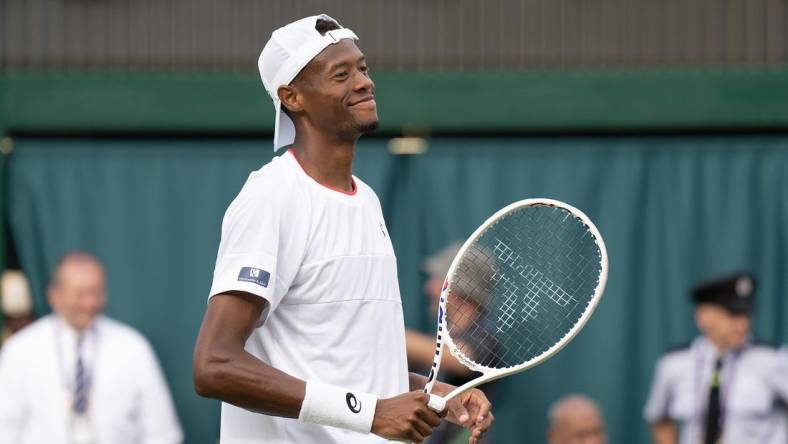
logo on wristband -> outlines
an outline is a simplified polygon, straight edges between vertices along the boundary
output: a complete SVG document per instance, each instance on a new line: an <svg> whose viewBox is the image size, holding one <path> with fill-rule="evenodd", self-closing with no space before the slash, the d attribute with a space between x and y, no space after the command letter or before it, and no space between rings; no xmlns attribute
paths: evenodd
<svg viewBox="0 0 788 444"><path fill-rule="evenodd" d="M361 410L361 402L357 400L357 399L354 394L353 394L349 392L346 395L346 402L350 410L354 413L359 413Z"/></svg>

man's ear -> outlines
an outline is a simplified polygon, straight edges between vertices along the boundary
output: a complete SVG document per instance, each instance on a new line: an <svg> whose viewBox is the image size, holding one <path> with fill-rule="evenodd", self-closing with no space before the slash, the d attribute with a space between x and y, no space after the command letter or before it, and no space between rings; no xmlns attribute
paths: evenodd
<svg viewBox="0 0 788 444"><path fill-rule="evenodd" d="M709 315L708 310L701 306L696 307L694 315L697 328L704 333L707 328L708 321Z"/></svg>
<svg viewBox="0 0 788 444"><path fill-rule="evenodd" d="M299 112L303 110L303 105L301 102L301 94L291 85L282 85L277 90L277 95L283 106L290 112Z"/></svg>

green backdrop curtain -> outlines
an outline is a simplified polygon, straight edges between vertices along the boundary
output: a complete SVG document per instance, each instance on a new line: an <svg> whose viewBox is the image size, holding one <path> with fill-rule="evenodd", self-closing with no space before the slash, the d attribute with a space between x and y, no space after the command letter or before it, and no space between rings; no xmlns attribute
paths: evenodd
<svg viewBox="0 0 788 444"><path fill-rule="evenodd" d="M496 208L525 197L548 197L566 201L584 210L595 221L606 241L611 262L608 288L597 312L577 339L548 363L499 384L496 409L499 443L544 442L547 405L564 393L580 391L600 401L613 442L647 442L647 428L640 415L656 359L667 347L689 341L695 333L686 288L700 279L739 269L753 270L759 281L755 335L778 343L788 340L788 310L784 297L788 284L788 135L741 136L510 138L433 139L425 155L393 157L386 149L387 140L371 138L361 141L354 172L378 191L397 254L407 325L432 333L433 327L421 289L424 276L420 270L421 259L452 240L464 238ZM210 285L222 214L248 174L271 158L270 141L228 139L21 139L15 140L15 150L8 165L8 191L11 229L21 263L32 281L39 313L45 312L44 289L53 263L67 250L82 249L95 252L107 263L109 295L108 314L138 328L151 340L165 369L189 443L214 443L219 423L217 403L199 398L192 391L190 368L192 349Z"/></svg>
<svg viewBox="0 0 788 444"><path fill-rule="evenodd" d="M6 219L5 214L6 207L5 202L5 175L6 155L1 153L0 154L0 251L6 251L6 236L5 223ZM0 272L4 271L6 267L6 259L5 254L0 254ZM4 315L0 312L0 335L1 337L4 330ZM0 86L0 100L2 100L3 93L2 90L2 86ZM0 141L3 137L2 131L0 131ZM0 338L0 346L2 346L2 338ZM0 113L0 122L3 116ZM0 298L2 298L2 294L0 294Z"/></svg>

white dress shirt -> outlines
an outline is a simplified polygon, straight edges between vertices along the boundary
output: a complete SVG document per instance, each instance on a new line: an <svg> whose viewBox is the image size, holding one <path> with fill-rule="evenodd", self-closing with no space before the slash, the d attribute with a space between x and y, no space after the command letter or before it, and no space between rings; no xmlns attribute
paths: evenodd
<svg viewBox="0 0 788 444"><path fill-rule="evenodd" d="M85 333L80 345L80 351L89 382L86 422L95 443L127 444L168 444L182 442L182 434L168 389L154 352L143 336L131 328L101 315ZM35 322L9 339L0 351L0 444L71 444L74 440L75 416L72 409L74 395L78 334L56 315L49 315Z"/></svg>
<svg viewBox="0 0 788 444"><path fill-rule="evenodd" d="M720 383L723 421L722 442L734 444L788 444L788 413L785 407L788 403L788 350L748 344L741 349L723 356ZM690 347L665 354L658 362L649 398L644 410L645 419L651 423L668 419L680 423L680 444L696 444L701 442L704 430L712 373L717 356L716 348L703 336L695 339Z"/></svg>

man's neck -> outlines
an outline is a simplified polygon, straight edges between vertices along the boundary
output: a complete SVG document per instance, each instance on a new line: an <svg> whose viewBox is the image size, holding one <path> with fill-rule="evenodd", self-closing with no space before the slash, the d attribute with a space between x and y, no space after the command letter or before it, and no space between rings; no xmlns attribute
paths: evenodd
<svg viewBox="0 0 788 444"><path fill-rule="evenodd" d="M96 323L95 319L87 328L79 328L68 321L65 317L61 315L56 313L56 319L60 324L62 329L72 335L76 338L83 336L87 331L91 330L92 326Z"/></svg>
<svg viewBox="0 0 788 444"><path fill-rule="evenodd" d="M713 350L714 350L715 356L719 357L723 357L729 353L734 352L743 348L747 345L747 340L743 343L736 346L732 346L728 344L724 344L719 341L715 341L706 335L706 339Z"/></svg>
<svg viewBox="0 0 788 444"><path fill-rule="evenodd" d="M329 142L297 137L291 150L306 173L316 181L323 185L348 192L355 191L352 177L352 165L355 149L355 141L333 141Z"/></svg>

